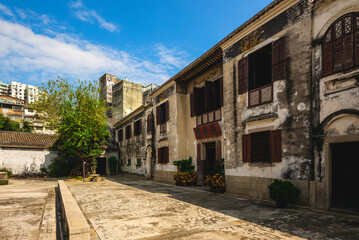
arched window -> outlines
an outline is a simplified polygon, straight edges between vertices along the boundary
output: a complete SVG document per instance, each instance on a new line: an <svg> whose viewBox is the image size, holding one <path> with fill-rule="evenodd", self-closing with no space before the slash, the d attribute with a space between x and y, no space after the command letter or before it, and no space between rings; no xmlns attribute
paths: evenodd
<svg viewBox="0 0 359 240"><path fill-rule="evenodd" d="M332 24L328 29L324 36L322 46L322 55L323 59L322 70L322 75L326 76L352 67L359 66L359 13L351 13L345 15L341 17Z"/></svg>

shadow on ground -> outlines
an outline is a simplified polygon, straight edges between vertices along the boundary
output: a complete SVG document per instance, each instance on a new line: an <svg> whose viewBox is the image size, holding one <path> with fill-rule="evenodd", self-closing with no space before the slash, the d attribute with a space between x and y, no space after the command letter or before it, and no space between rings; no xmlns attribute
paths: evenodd
<svg viewBox="0 0 359 240"><path fill-rule="evenodd" d="M107 180L119 183L149 192L166 194L168 197L191 204L254 223L297 236L310 239L359 239L359 218L326 212L314 212L307 209L298 209L294 208L280 209L276 208L274 204L234 197L228 195L206 191L204 187L184 187L157 183L140 177L129 175L120 175L116 176L107 177Z"/></svg>

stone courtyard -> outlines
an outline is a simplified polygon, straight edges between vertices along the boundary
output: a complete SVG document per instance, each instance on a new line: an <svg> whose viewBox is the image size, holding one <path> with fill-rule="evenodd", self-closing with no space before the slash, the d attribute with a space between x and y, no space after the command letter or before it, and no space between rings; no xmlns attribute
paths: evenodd
<svg viewBox="0 0 359 240"><path fill-rule="evenodd" d="M182 187L157 183L136 176L126 175L107 177L106 181L93 183L77 181L65 181L77 201L91 228L91 239L240 239L359 239L359 216L345 215L333 212L316 212L293 207L282 209L276 208L273 203L259 202L228 195L208 192L204 187ZM9 185L0 187L0 239L51 239L42 236L48 236L49 223L54 221L54 189L58 182L54 180L11 180Z"/></svg>

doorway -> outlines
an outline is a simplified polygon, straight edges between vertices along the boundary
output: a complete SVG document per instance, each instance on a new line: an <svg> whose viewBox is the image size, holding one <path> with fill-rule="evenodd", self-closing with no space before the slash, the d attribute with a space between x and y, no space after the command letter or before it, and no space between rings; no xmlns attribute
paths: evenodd
<svg viewBox="0 0 359 240"><path fill-rule="evenodd" d="M107 166L107 159L104 157L100 157L96 158L97 160L97 164L96 173L98 174L105 175L108 173L106 172Z"/></svg>
<svg viewBox="0 0 359 240"><path fill-rule="evenodd" d="M206 155L206 165L205 172L204 176L211 174L211 170L216 160L216 147L215 142L205 143Z"/></svg>
<svg viewBox="0 0 359 240"><path fill-rule="evenodd" d="M343 143L334 143L330 145L331 151L331 207L345 210L350 211L359 212L359 193L358 189L359 183L359 142L347 142Z"/></svg>

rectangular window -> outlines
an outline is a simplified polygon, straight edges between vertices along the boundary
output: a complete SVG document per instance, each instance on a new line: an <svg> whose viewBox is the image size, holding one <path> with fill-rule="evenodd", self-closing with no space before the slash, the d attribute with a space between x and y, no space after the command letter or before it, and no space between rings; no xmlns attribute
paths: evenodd
<svg viewBox="0 0 359 240"><path fill-rule="evenodd" d="M123 141L123 129L119 129L121 130L118 130L118 141L121 142Z"/></svg>
<svg viewBox="0 0 359 240"><path fill-rule="evenodd" d="M168 163L169 161L169 148L167 147L160 147L162 148L158 148L158 163Z"/></svg>
<svg viewBox="0 0 359 240"><path fill-rule="evenodd" d="M169 119L169 102L167 101L165 102L156 108L156 124L159 125L160 125L160 133L165 132L167 131L167 127L166 123Z"/></svg>
<svg viewBox="0 0 359 240"><path fill-rule="evenodd" d="M147 133L148 133L152 132L153 120L152 114L149 114L147 117Z"/></svg>
<svg viewBox="0 0 359 240"><path fill-rule="evenodd" d="M214 81L205 81L205 86L200 88L193 87L193 92L190 96L191 116L199 116L206 113L212 112L219 109L223 106L223 78L220 78Z"/></svg>
<svg viewBox="0 0 359 240"><path fill-rule="evenodd" d="M131 166L131 159L128 159L128 161L127 166Z"/></svg>
<svg viewBox="0 0 359 240"><path fill-rule="evenodd" d="M127 125L125 129L126 139L130 139L131 137L131 125L128 125L128 127Z"/></svg>
<svg viewBox="0 0 359 240"><path fill-rule="evenodd" d="M141 134L142 132L142 120L140 119L141 120L137 120L134 124L134 136L137 136Z"/></svg>
<svg viewBox="0 0 359 240"><path fill-rule="evenodd" d="M272 131L267 131L248 134L242 136L242 152L243 162L281 162L281 130L274 130Z"/></svg>
<svg viewBox="0 0 359 240"><path fill-rule="evenodd" d="M142 164L141 158L137 158L137 161L136 166L141 166Z"/></svg>
<svg viewBox="0 0 359 240"><path fill-rule="evenodd" d="M276 41L256 51L238 62L238 94L242 94L248 91L248 106L252 107L274 101L273 100L273 81L285 79L285 38L283 37Z"/></svg>

